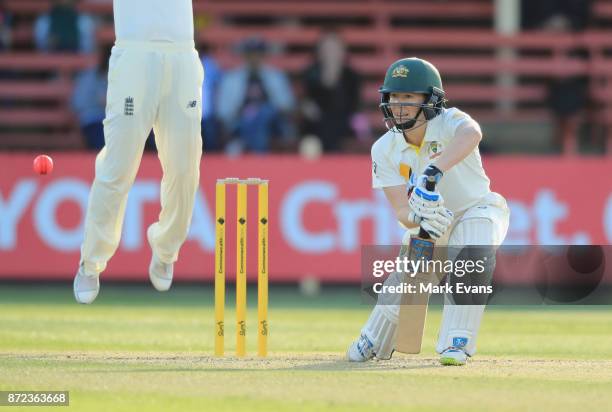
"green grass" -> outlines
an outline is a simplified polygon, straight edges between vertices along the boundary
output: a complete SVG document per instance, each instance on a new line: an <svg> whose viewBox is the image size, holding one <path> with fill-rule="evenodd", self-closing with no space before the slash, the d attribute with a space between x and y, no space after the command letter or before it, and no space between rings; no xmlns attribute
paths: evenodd
<svg viewBox="0 0 612 412"><path fill-rule="evenodd" d="M343 361L344 351L366 320L370 307L361 304L358 292L352 289L326 289L316 298L303 297L290 287L270 289L270 356L264 360L254 357L217 359L212 357L213 335L212 289L203 287L180 285L167 294L160 294L147 287L125 285L105 286L95 305L83 306L73 303L70 286L0 285L0 390L69 390L73 410L127 411L246 410L279 411L320 410L359 411L386 410L519 411L527 410L548 411L582 410L587 404L590 410L608 410L612 400L612 313L608 307L488 308L479 340L479 352L466 367L439 367L433 348L441 313L439 306L430 311L422 355L409 356L397 355L391 360L355 365ZM229 306L226 315L227 353L232 355L234 347L233 308ZM254 333L249 334L248 349L252 355L256 347ZM252 304L248 319L252 322L257 315ZM254 293L248 301L256 302Z"/></svg>

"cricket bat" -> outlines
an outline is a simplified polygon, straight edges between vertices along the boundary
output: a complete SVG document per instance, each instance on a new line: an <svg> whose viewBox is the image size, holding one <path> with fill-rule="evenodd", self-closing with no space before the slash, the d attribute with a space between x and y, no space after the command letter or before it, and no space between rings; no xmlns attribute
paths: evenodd
<svg viewBox="0 0 612 412"><path fill-rule="evenodd" d="M413 277L409 277L408 283L416 285L416 293L404 293L402 297L400 308L398 330L396 341L395 350L402 353L411 354L418 354L421 350L429 297L429 293L419 291L419 284L423 284L431 282L433 278L433 274L427 273L418 273ZM421 228L419 232L418 236L411 236L409 247L408 256L410 260L418 260L422 259L429 260L433 257L434 242L426 231ZM429 177L426 183L426 189L434 192L436 183L434 177Z"/></svg>

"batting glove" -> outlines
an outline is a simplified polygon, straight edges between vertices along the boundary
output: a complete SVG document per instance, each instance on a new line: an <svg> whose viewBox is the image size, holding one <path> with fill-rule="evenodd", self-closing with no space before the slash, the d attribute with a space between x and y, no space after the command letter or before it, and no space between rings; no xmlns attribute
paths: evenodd
<svg viewBox="0 0 612 412"><path fill-rule="evenodd" d="M428 233L432 239L437 240L443 236L448 230L452 223L453 217L453 213L448 209L444 207L439 207L431 214L427 217L423 217L420 223L420 227Z"/></svg>
<svg viewBox="0 0 612 412"><path fill-rule="evenodd" d="M433 176L437 185L443 176L443 172L439 168L432 164L429 164L425 169L421 175L417 178L415 186L425 189L428 178L429 177Z"/></svg>
<svg viewBox="0 0 612 412"><path fill-rule="evenodd" d="M409 199L409 206L411 210L410 216L410 220L418 224L424 218L432 218L437 209L443 206L444 202L443 198L440 193L426 190L426 189L416 186L412 192Z"/></svg>

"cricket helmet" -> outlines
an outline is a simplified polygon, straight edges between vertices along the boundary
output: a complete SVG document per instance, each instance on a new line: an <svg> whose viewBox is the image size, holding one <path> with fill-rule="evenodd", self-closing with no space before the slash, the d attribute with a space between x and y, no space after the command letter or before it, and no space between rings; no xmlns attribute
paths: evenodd
<svg viewBox="0 0 612 412"><path fill-rule="evenodd" d="M399 59L390 65L386 73L383 85L378 89L381 94L381 102L379 106L383 114L387 127L396 129L400 131L412 129L418 121L417 119L422 111L426 121L433 119L440 113L446 102L440 74L433 64L425 60L414 57ZM395 118L391 109L391 105L420 107L416 117L403 122ZM390 103L390 93L414 93L426 95L424 103Z"/></svg>

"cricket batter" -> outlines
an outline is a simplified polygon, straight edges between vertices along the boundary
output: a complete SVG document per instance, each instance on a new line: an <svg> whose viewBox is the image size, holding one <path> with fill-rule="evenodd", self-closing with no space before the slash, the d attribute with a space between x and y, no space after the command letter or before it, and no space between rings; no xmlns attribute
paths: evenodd
<svg viewBox="0 0 612 412"><path fill-rule="evenodd" d="M173 276L173 264L177 259L180 247L187 237L199 180L199 169L202 152L201 127L203 68L194 45L193 9L191 0L113 0L116 40L109 62L107 101L104 124L105 146L97 156L95 166L95 179L91 188L85 223L85 232L78 271L74 281L74 294L77 302L87 304L94 302L99 290L99 276L118 247L128 194L138 170L147 137L153 127L163 174L161 185L161 211L158 221L147 229L147 238L152 250L149 272L153 286L161 292L170 289Z"/></svg>
<svg viewBox="0 0 612 412"><path fill-rule="evenodd" d="M393 63L388 69L381 89L381 108L389 131L376 141L371 150L373 187L382 189L395 212L399 222L408 229L403 243L407 244L409 235L423 228L438 245L460 248L467 245L500 245L505 238L509 222L509 210L503 196L490 191L490 182L483 168L478 148L482 135L479 124L467 114L455 108L445 109L445 96L439 71L430 63L419 58L404 58ZM465 365L467 358L476 353L476 341L484 310L484 305L453 305L445 298L442 323L436 348L443 365ZM380 299L362 330L359 339L350 346L347 353L348 360L359 362L374 358L389 359L393 353L399 318L399 300L393 304L384 304ZM438 184L435 192L426 190L425 181L428 176L434 176ZM490 279L493 273L495 261L493 253L484 273ZM384 282L394 284L402 280L400 274L394 273Z"/></svg>

